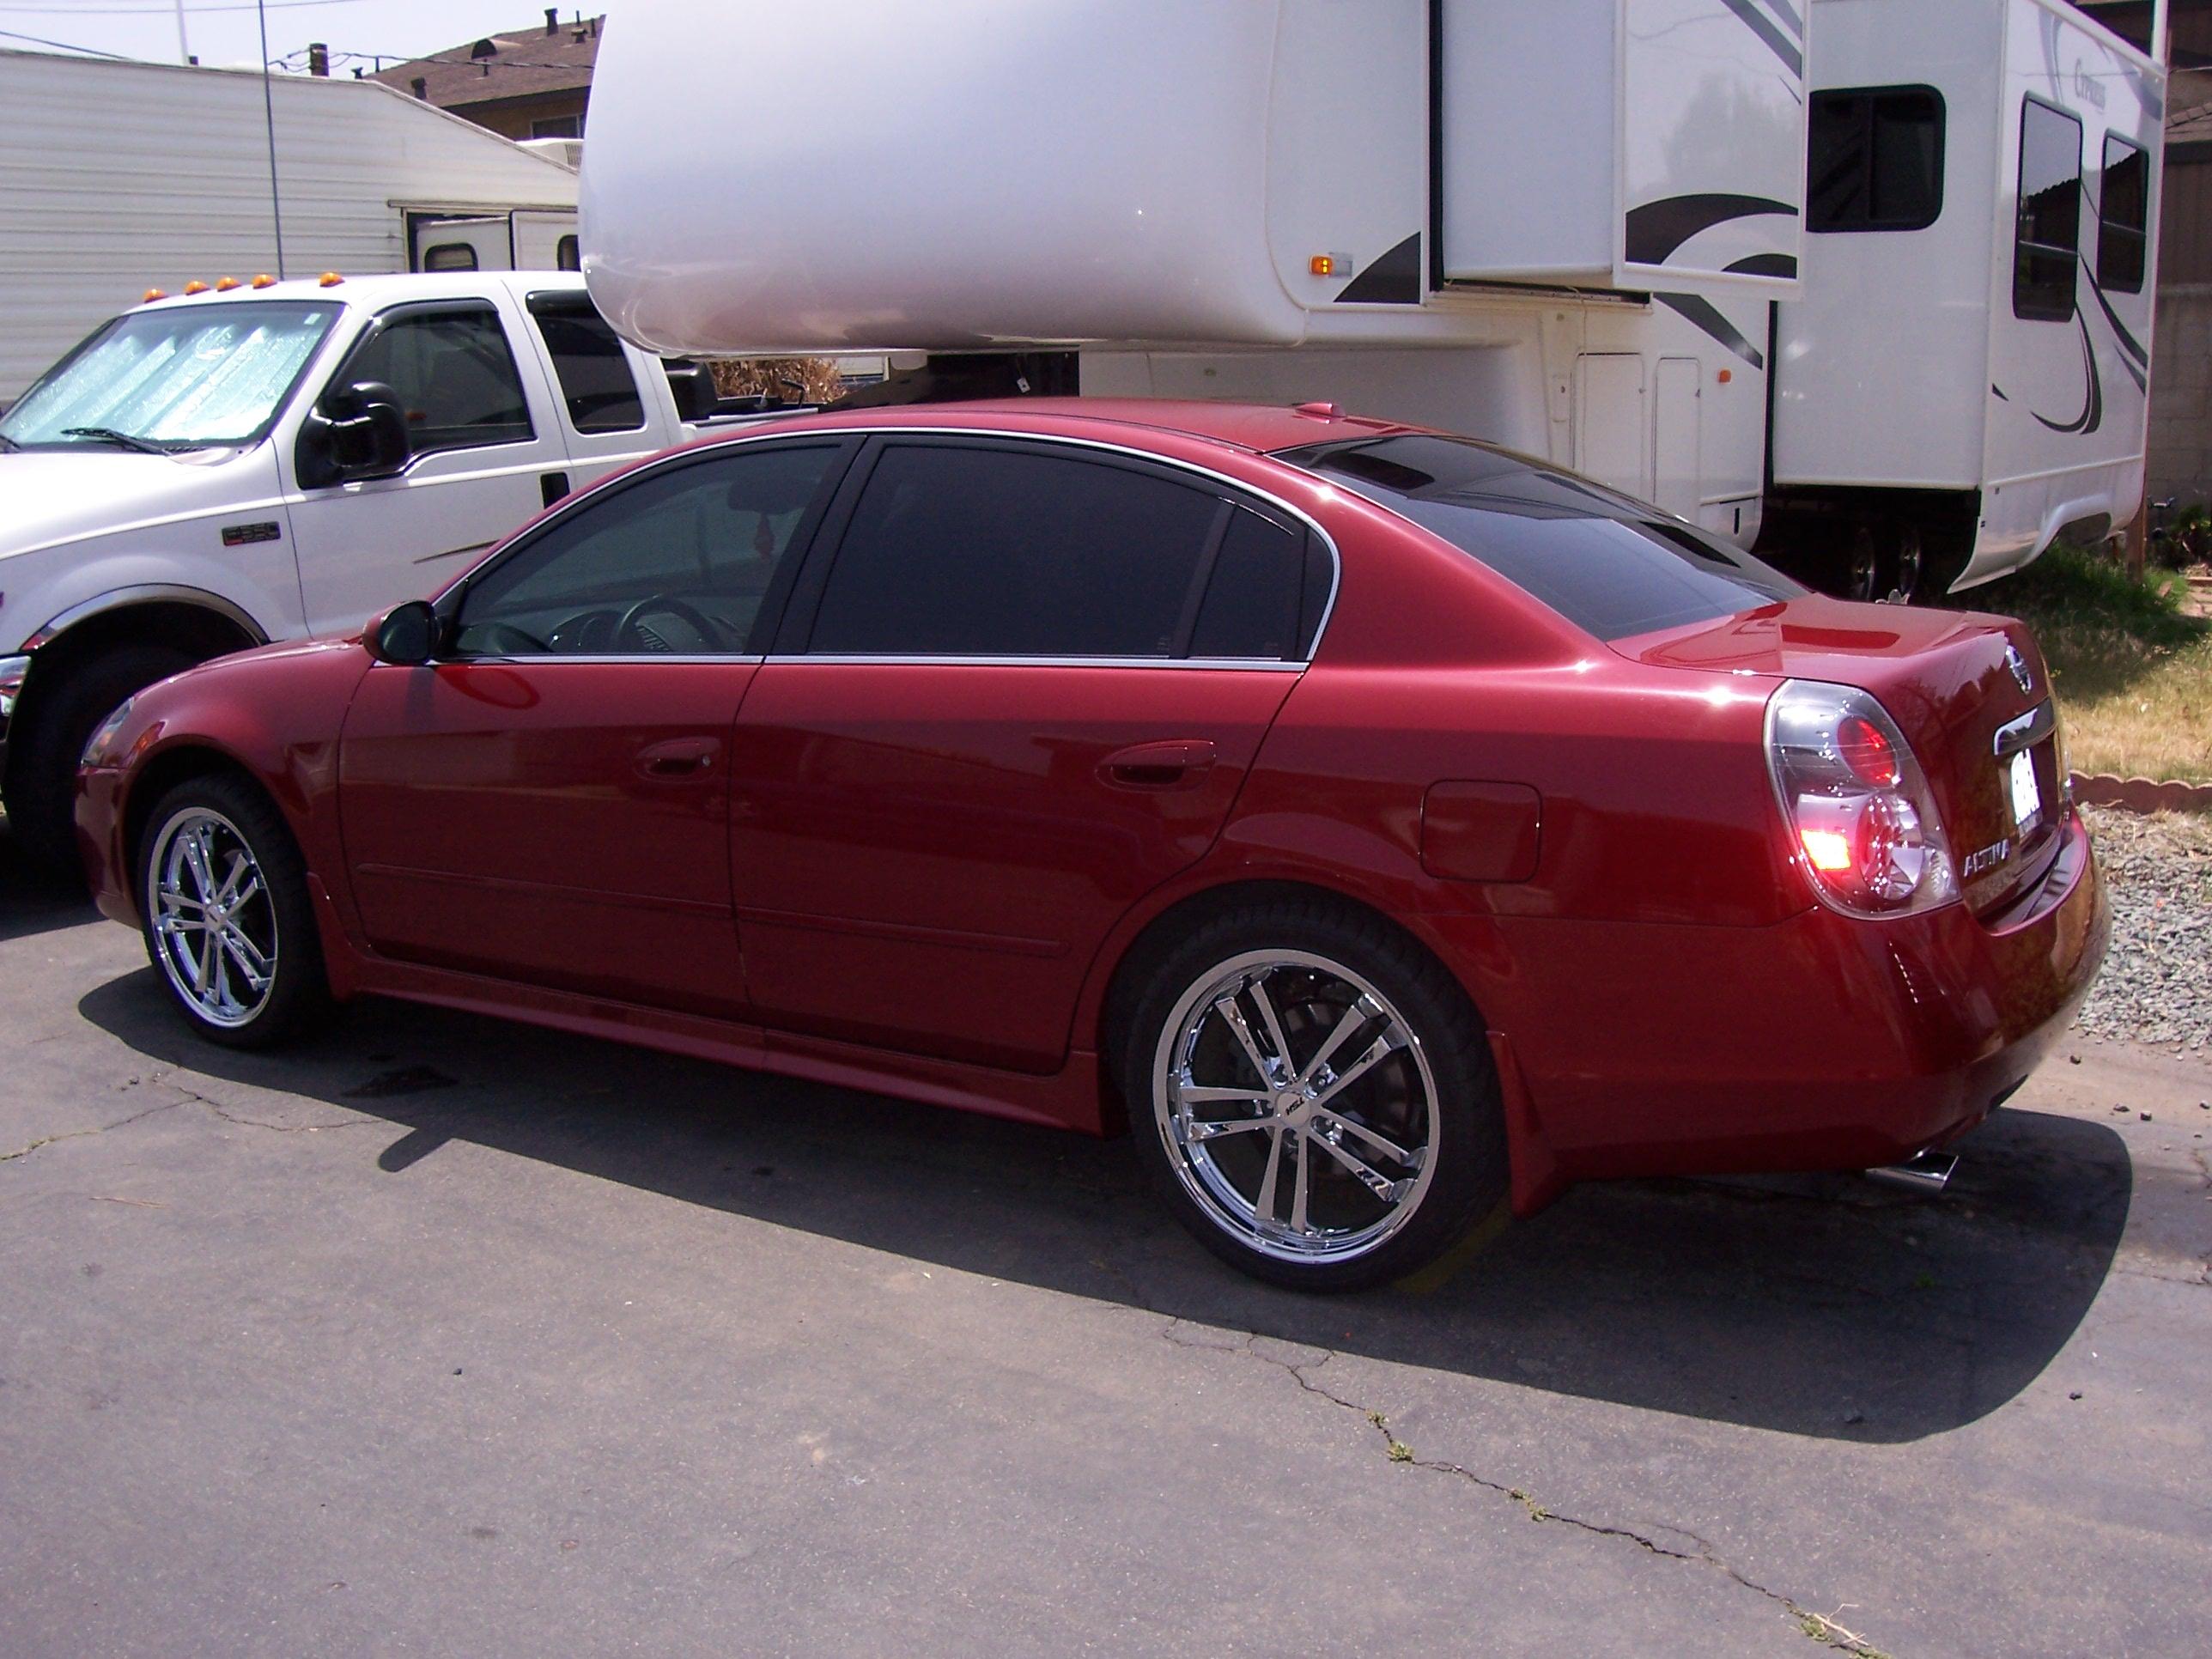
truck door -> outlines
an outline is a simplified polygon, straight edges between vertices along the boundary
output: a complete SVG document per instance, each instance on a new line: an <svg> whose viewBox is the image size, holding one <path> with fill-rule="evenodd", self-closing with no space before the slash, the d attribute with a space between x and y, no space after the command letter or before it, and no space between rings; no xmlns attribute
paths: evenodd
<svg viewBox="0 0 2212 1659"><path fill-rule="evenodd" d="M627 350L582 289L572 289L531 294L525 301L533 341L552 380L560 410L562 441L570 459L568 486L574 489L662 447L675 435L667 424L666 394L662 387L640 382L639 368L659 376L658 363Z"/></svg>
<svg viewBox="0 0 2212 1659"><path fill-rule="evenodd" d="M403 469L389 476L297 490L291 513L307 626L313 635L345 634L386 605L429 592L485 549L567 492L568 459L535 349L515 350L500 312L488 299L404 304L380 313L318 397L326 409L343 410L346 389L368 381L389 386L407 424L410 453ZM300 477L294 455L290 483Z"/></svg>

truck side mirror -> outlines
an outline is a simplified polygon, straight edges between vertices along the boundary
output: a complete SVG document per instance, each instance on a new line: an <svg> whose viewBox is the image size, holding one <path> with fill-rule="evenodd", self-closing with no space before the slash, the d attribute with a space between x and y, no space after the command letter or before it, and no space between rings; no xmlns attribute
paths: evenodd
<svg viewBox="0 0 2212 1659"><path fill-rule="evenodd" d="M403 603L372 619L364 632L363 642L373 659L380 663L413 666L428 663L434 656L441 628L436 611L429 601L419 599Z"/></svg>
<svg viewBox="0 0 2212 1659"><path fill-rule="evenodd" d="M302 434L299 463L302 486L317 487L356 479L390 477L404 468L411 450L405 417L391 386L366 381L326 393L319 407L311 412Z"/></svg>
<svg viewBox="0 0 2212 1659"><path fill-rule="evenodd" d="M709 366L684 359L671 359L663 364L680 420L694 423L708 420L718 411L721 400Z"/></svg>

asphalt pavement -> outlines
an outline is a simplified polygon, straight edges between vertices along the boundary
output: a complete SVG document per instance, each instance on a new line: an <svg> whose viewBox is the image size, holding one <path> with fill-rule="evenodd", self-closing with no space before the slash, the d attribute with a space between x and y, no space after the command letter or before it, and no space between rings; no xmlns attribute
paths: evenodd
<svg viewBox="0 0 2212 1659"><path fill-rule="evenodd" d="M1950 1192L1932 1200L1848 1176L1582 1188L1438 1283L1343 1299L1300 1298L1233 1276L1145 1199L1124 1147L426 1009L369 1002L296 1051L244 1056L195 1042L166 1006L136 937L15 874L0 853L0 1649L10 1655L1287 1653L1812 1654L1822 1642L1902 1656L2212 1653L2212 1063L2082 1040L1968 1142Z"/></svg>

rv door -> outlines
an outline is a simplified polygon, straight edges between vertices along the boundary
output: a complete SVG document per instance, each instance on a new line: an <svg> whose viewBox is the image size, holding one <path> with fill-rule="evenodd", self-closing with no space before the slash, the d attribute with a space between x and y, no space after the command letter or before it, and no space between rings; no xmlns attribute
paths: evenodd
<svg viewBox="0 0 2212 1659"><path fill-rule="evenodd" d="M513 234L507 216L444 216L410 215L410 269L416 271L501 270L516 269Z"/></svg>

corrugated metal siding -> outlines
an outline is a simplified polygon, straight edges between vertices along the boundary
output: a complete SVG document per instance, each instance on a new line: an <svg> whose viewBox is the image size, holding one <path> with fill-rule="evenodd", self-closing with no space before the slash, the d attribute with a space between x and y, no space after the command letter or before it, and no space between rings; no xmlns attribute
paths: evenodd
<svg viewBox="0 0 2212 1659"><path fill-rule="evenodd" d="M0 52L0 399L15 396L62 351L155 285L176 291L187 279L276 270L262 84L253 74ZM577 179L567 168L372 82L279 76L274 99L287 272L295 276L328 269L366 274L405 269L403 216L393 203L504 210L514 207L574 207Z"/></svg>

